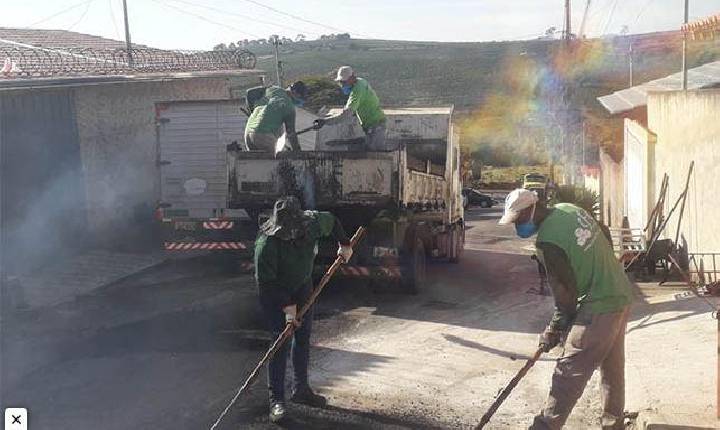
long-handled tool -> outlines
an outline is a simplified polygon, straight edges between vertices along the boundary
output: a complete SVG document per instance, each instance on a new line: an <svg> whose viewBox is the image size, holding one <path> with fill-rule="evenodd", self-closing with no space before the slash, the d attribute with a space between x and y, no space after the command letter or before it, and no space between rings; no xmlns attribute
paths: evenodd
<svg viewBox="0 0 720 430"><path fill-rule="evenodd" d="M257 377L261 369L274 355L294 333L297 328L294 323L289 322L284 329L245 381L232 399L213 425L211 426L210 430L216 429L219 424L232 407L237 400L251 385ZM302 306L297 315L296 320L302 322L303 317L309 310L319 295L335 273L344 262L343 258L338 256L326 272L317 286L312 292L306 303ZM351 247L354 248L364 235L367 230L363 227L359 227L351 240Z"/></svg>
<svg viewBox="0 0 720 430"><path fill-rule="evenodd" d="M494 402L483 416L480 423L475 429L482 429L489 422L491 418L519 382L527 373L539 359L543 352L543 348L538 348L534 355L532 356L502 391L495 400Z"/></svg>

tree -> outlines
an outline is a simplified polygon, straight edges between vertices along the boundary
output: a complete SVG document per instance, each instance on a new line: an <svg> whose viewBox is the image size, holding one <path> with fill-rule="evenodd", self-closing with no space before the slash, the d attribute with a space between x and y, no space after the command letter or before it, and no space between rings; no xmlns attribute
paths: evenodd
<svg viewBox="0 0 720 430"><path fill-rule="evenodd" d="M305 42L306 40L306 36L303 34L298 34L295 39L296 42Z"/></svg>
<svg viewBox="0 0 720 430"><path fill-rule="evenodd" d="M227 46L223 43L222 43L215 45L213 48L213 50L226 50L227 48Z"/></svg>
<svg viewBox="0 0 720 430"><path fill-rule="evenodd" d="M546 30L544 34L540 39L549 40L555 39L555 35L557 31L557 27L552 26Z"/></svg>

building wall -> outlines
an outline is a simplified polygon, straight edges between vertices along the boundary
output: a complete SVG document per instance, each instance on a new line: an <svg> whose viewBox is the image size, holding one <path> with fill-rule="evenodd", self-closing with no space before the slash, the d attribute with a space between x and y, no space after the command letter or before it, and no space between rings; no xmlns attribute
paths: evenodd
<svg viewBox="0 0 720 430"><path fill-rule="evenodd" d="M690 164L695 161L694 174L691 178L688 197L680 231L687 241L691 252L720 252L720 223L717 215L720 211L720 201L717 197L720 183L720 90L698 90L700 91L653 93L648 96L648 126L657 136L657 143L654 149L654 174L655 180L652 189L656 196L664 173L669 175L669 192L666 202L666 214L684 188ZM678 222L677 212L672 218L665 232L665 236L674 240Z"/></svg>
<svg viewBox="0 0 720 430"><path fill-rule="evenodd" d="M630 228L642 228L646 226L650 210L653 204L649 202L653 196L651 184L654 182L650 175L653 170L651 165L652 153L655 142L655 136L639 123L631 119L625 119L624 126L624 215L628 217Z"/></svg>
<svg viewBox="0 0 720 430"><path fill-rule="evenodd" d="M600 184L601 206L601 221L606 225L613 227L621 227L622 221L624 210L624 193L623 162L617 162L608 154L601 150L600 153L601 175Z"/></svg>
<svg viewBox="0 0 720 430"><path fill-rule="evenodd" d="M85 178L88 226L96 236L107 239L121 235L129 229L152 222L152 214L159 196L159 173L156 163L156 146L155 103L166 101L228 99L234 94L243 94L242 87L261 85L260 75L251 75L241 79L237 77L191 77L186 79L134 81L73 87L77 115L77 126Z"/></svg>

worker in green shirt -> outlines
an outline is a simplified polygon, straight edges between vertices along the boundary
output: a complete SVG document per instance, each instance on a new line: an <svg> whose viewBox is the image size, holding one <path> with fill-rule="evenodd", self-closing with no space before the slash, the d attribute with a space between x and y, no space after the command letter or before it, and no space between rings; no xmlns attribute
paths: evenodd
<svg viewBox="0 0 720 430"><path fill-rule="evenodd" d="M306 85L301 81L297 81L286 89L275 86L253 88L247 91L248 106L251 112L245 128L245 144L246 150L259 150L275 153L278 139L285 133L288 142L293 151L301 151L295 128L295 122L296 116L295 107L302 107L308 93Z"/></svg>
<svg viewBox="0 0 720 430"><path fill-rule="evenodd" d="M549 209L531 190L519 189L509 193L500 225L514 223L518 236L528 239L537 233L536 244L537 254L547 271L548 279L555 300L555 311L551 321L540 338L540 346L546 352L555 347L565 337L564 350L556 365L549 395L544 408L534 421L530 428L534 430L562 428L595 369L600 368L602 377L603 429L624 429L624 341L632 296L631 283L615 256L611 245L598 224L586 211L572 204L560 203Z"/></svg>
<svg viewBox="0 0 720 430"><path fill-rule="evenodd" d="M340 245L337 253L346 263L353 256L350 241L338 219L330 212L303 211L297 198L285 197L276 201L272 217L261 226L255 245L255 274L261 305L274 337L279 336L289 322L300 326L294 333L292 345L292 356L294 377L291 401L315 407L325 407L326 399L312 391L308 382L308 372L310 339L313 316L312 308L304 317L301 323L296 320L298 309L306 303L312 291L312 273L319 240L326 237L333 237ZM285 344L268 363L268 383L270 403L270 421L277 423L286 417L285 396L285 378L286 362L289 348Z"/></svg>
<svg viewBox="0 0 720 430"><path fill-rule="evenodd" d="M356 115L366 135L366 150L375 151L385 151L395 149L387 147L385 140L386 126L386 118L381 108L378 96L366 80L358 77L350 66L343 66L338 69L336 81L340 83L343 93L349 97L342 113L325 119L319 119L314 122L319 126L336 124L345 120L352 115Z"/></svg>

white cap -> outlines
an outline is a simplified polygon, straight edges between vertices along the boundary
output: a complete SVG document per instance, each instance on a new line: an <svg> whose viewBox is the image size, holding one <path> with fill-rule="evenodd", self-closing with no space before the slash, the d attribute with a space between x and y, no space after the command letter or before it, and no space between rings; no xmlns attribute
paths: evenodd
<svg viewBox="0 0 720 430"><path fill-rule="evenodd" d="M505 201L505 210L503 215L499 221L499 224L504 225L513 223L519 215L519 213L537 203L540 200L535 192L525 189L516 189L509 193Z"/></svg>
<svg viewBox="0 0 720 430"><path fill-rule="evenodd" d="M336 81L340 82L341 81L347 81L350 77L354 75L354 73L353 69L349 66L343 66L338 69L337 76L335 80Z"/></svg>

